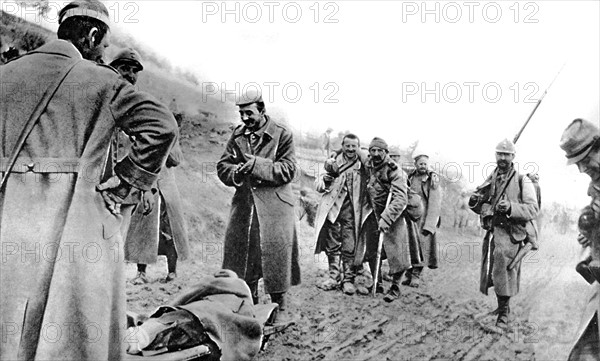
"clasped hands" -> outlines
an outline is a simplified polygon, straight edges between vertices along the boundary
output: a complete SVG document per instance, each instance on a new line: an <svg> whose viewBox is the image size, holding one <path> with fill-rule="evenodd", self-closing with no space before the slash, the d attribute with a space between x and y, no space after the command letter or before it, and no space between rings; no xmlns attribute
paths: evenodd
<svg viewBox="0 0 600 361"><path fill-rule="evenodd" d="M246 161L245 163L239 163L236 168L235 173L243 175L246 175L251 173L253 168L255 164L256 158L254 155L246 153L245 155Z"/></svg>

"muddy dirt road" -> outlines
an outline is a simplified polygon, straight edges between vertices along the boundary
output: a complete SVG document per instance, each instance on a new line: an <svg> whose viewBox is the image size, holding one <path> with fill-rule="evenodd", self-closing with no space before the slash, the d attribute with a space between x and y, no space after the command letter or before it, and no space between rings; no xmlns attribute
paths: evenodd
<svg viewBox="0 0 600 361"><path fill-rule="evenodd" d="M511 301L513 319L509 332L503 335L492 333L482 326L494 324L495 320L491 315L477 322L476 317L496 307L494 293L486 297L478 292L478 273L480 262L480 237L472 230L461 233L453 229L441 229L440 266L437 270L425 270L425 285L418 289L403 287L401 299L390 304L383 302L382 297L346 296L339 291L324 292L316 287L326 274L326 258L313 255L312 229L303 222L298 225L300 233L303 283L291 290L290 308L299 320L297 324L269 342L266 352L260 353L259 360L535 360L565 360L579 322L579 313L586 300L587 284L573 271L579 250L571 234L559 236L551 229L545 230L541 251L524 259L521 293ZM149 276L155 281L143 286L127 285L129 309L140 312L147 312L172 298L185 287L209 272L218 270L221 260L219 242L195 242L192 260L179 263L179 277L174 283L162 284L157 280L167 274L164 259L149 268ZM130 279L135 273L135 266L128 264L127 275ZM264 296L263 301L268 302L268 296Z"/></svg>

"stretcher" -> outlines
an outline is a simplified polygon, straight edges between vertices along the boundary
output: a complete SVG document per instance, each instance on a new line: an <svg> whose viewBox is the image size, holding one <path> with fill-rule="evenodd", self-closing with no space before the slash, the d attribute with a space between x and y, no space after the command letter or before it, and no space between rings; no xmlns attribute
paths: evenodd
<svg viewBox="0 0 600 361"><path fill-rule="evenodd" d="M191 348L172 352L168 352L149 356L145 356L141 354L136 355L126 354L125 361L193 361L213 360L214 356L210 345L200 345ZM261 350L265 349L268 341L271 336L282 331L290 325L280 326L266 326L267 322L277 306L276 302L268 304L259 304L254 306L255 316L263 326L263 336L261 342ZM128 324L137 325L143 323L144 317L128 311Z"/></svg>

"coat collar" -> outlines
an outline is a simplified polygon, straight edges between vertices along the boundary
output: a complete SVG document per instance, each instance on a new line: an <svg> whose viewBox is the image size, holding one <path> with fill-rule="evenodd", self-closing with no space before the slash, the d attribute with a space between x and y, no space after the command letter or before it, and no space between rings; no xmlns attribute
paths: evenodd
<svg viewBox="0 0 600 361"><path fill-rule="evenodd" d="M28 53L29 54L41 53L61 55L67 57L81 60L83 59L81 54L75 46L70 42L62 39L58 39L50 42L33 51Z"/></svg>
<svg viewBox="0 0 600 361"><path fill-rule="evenodd" d="M265 115L266 120L266 124L260 129L255 133L261 136L261 132L266 136L267 136L269 140L274 138L274 134L276 133L277 126L273 120L267 115ZM233 135L236 138L244 135L247 129L245 125L243 125L236 128Z"/></svg>

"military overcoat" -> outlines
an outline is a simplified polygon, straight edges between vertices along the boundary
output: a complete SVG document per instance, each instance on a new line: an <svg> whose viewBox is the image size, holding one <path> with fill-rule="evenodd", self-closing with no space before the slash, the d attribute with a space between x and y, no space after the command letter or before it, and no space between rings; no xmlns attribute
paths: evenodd
<svg viewBox="0 0 600 361"><path fill-rule="evenodd" d="M418 239L412 241L413 244L418 244L420 253L423 257L421 261L413 257L413 266L421 267L424 266L434 269L438 267L438 252L437 231L440 224L441 206L442 196L439 175L433 171L429 171L423 176L419 176L416 170L409 175L409 180L411 188L420 196L424 206L424 212L417 224L418 228L416 233L410 233L408 237L415 237ZM429 231L428 235L421 234L423 230Z"/></svg>
<svg viewBox="0 0 600 361"><path fill-rule="evenodd" d="M377 220L382 219L390 226L389 231L383 235L383 249L388 260L391 274L403 271L411 267L411 256L406 219L403 214L407 204L407 174L395 163L387 155L381 164L376 165L370 160L367 164L369 176L367 184L367 191L371 207L368 217L372 214ZM361 230L361 234L357 248L357 258L365 257L369 260L374 259L379 235L376 222L368 223Z"/></svg>
<svg viewBox="0 0 600 361"><path fill-rule="evenodd" d="M357 161L357 166L342 173L337 179L336 177L327 191L321 177L317 180L316 189L322 196L317 210L317 214L315 224L315 240L316 244L315 251L315 255L325 251L325 241L324 236L321 231L331 209L338 198L341 197L342 190L346 183L346 177L352 177L352 205L355 223L355 239L358 239L362 225L363 225L371 209L366 191L366 186L368 175L365 165L366 159L362 159L362 154ZM340 152L335 159L340 168L346 164L344 156ZM359 266L362 260L355 257L354 264Z"/></svg>
<svg viewBox="0 0 600 361"><path fill-rule="evenodd" d="M522 262L510 271L506 269L526 242L536 244L537 234L533 222L538 212L537 196L532 182L528 177L520 176L517 171L512 168L506 176L510 180L503 195L510 203L510 215L505 226L498 225L486 234L482 248L482 260L480 276L480 289L482 293L487 294L488 288L493 286L495 293L501 296L515 296L519 290L521 267ZM494 186L495 180L498 175L498 169L495 169L486 182L496 188L491 193L491 200L501 195L501 189Z"/></svg>
<svg viewBox="0 0 600 361"><path fill-rule="evenodd" d="M177 253L178 259L183 260L187 259L190 253L187 226L184 216L182 201L175 177L175 168L184 159L181 149L177 141L170 153L165 166L161 171L157 183L157 192L155 196L155 207L149 215L143 215L142 207L138 207L132 216L131 222L125 242L125 261L143 264L150 264L155 262L157 258L159 238L160 210L158 200L161 194L166 206L168 220L171 230L171 234Z"/></svg>
<svg viewBox="0 0 600 361"><path fill-rule="evenodd" d="M250 146L247 136L245 126L241 125L235 129L217 166L218 177L225 185L237 188L232 200L230 215L224 242L223 269L230 269L247 281L252 281L249 267L252 262L260 261L266 293L275 293L286 292L290 286L300 284L300 273L294 209L295 201L291 186L297 171L293 138L290 131L267 116L267 121L256 149ZM239 164L247 162L246 154L254 154L256 160L251 173L238 180L235 172ZM249 255L255 251L250 249L251 237L259 237L262 256L260 260L250 259ZM258 231L256 235L250 229L255 212L258 220Z"/></svg>

